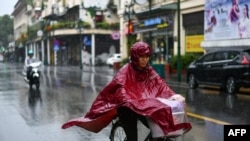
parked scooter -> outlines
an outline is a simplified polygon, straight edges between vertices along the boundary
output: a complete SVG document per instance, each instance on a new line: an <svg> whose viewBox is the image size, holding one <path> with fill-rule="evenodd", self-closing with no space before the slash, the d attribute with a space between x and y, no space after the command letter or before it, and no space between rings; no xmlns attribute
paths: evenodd
<svg viewBox="0 0 250 141"><path fill-rule="evenodd" d="M39 68L41 67L42 63L41 61L39 61L29 64L29 66L25 67L23 71L24 76L25 74L24 80L29 84L30 88L31 90L32 88L32 86L35 85L37 90L39 89L40 85L40 70ZM31 72L30 70L30 74L27 74L26 73L26 68L27 70L30 66ZM28 77L27 75L28 75L30 76Z"/></svg>

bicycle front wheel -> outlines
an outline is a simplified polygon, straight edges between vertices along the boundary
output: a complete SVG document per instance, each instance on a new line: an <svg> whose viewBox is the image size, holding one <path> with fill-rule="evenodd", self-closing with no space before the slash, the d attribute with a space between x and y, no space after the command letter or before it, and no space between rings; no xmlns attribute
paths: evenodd
<svg viewBox="0 0 250 141"><path fill-rule="evenodd" d="M112 126L110 136L110 140L113 141L126 141L126 135L124 130L122 126L121 125L120 121L119 120L115 122Z"/></svg>

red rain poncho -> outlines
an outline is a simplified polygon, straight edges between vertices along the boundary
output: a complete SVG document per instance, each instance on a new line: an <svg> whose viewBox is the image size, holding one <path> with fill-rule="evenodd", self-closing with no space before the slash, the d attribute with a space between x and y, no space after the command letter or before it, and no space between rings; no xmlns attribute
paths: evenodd
<svg viewBox="0 0 250 141"><path fill-rule="evenodd" d="M115 76L111 82L107 84L94 101L89 111L85 116L73 119L63 124L62 128L65 129L73 126L77 126L96 133L100 131L110 123L117 116L116 109L120 106L125 106L131 109L137 113L141 115L149 117L161 127L165 133L166 133L180 129L191 129L191 123L183 123L176 125L174 125L171 108L157 100L155 97L168 98L175 94L166 84L164 80L155 72L151 66L149 66L145 69L141 69L137 67L138 63L138 54L146 51L139 48L133 47L131 53L131 62L123 66Z"/></svg>

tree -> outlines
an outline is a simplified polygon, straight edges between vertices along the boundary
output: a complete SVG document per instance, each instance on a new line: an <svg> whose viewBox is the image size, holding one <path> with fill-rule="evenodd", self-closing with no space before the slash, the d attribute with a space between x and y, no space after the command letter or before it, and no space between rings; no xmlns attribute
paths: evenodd
<svg viewBox="0 0 250 141"><path fill-rule="evenodd" d="M5 48L9 46L8 45L11 40L10 41L10 36L13 36L13 19L8 15L3 15L5 16L0 16L0 32L1 30L0 35L0 46L4 46Z"/></svg>

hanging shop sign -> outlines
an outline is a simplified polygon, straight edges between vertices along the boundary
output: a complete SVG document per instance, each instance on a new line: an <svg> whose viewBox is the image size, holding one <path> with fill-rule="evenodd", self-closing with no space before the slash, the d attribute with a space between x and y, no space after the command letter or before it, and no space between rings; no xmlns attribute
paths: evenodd
<svg viewBox="0 0 250 141"><path fill-rule="evenodd" d="M149 19L141 20L137 23L134 24L134 32L140 32L147 31L149 29L154 30L168 28L172 28L173 26L173 16L171 15L166 15L168 16L164 16L154 17Z"/></svg>
<svg viewBox="0 0 250 141"><path fill-rule="evenodd" d="M91 46L91 40L88 36L84 36L83 38L83 42L85 46Z"/></svg>
<svg viewBox="0 0 250 141"><path fill-rule="evenodd" d="M60 44L59 40L55 39L54 38L53 47L54 51L58 51L59 49Z"/></svg>
<svg viewBox="0 0 250 141"><path fill-rule="evenodd" d="M120 33L119 32L115 32L111 34L111 38L114 40L119 40L120 38Z"/></svg>

